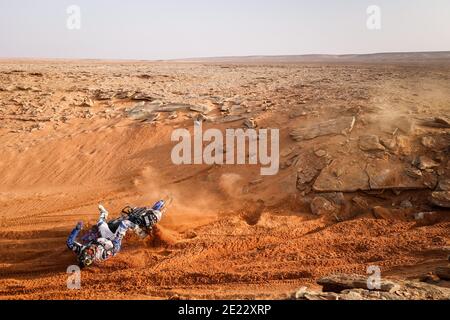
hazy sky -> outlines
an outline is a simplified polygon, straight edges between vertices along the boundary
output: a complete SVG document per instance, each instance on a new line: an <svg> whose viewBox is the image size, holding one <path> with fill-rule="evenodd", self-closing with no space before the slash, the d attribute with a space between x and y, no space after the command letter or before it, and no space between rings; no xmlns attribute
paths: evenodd
<svg viewBox="0 0 450 320"><path fill-rule="evenodd" d="M0 0L0 57L77 58L154 59L241 55L271 55L325 53L333 54L402 51L450 51L450 0L243 0L57 0ZM366 23L368 17L366 10L369 5L378 5L381 9L381 31L367 30ZM81 30L69 30L66 25L69 15L66 11L70 5L78 5L81 10Z"/></svg>

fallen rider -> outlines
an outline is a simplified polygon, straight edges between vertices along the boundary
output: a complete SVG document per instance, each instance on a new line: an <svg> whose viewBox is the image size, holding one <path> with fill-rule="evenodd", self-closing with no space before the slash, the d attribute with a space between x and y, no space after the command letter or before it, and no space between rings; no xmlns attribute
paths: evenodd
<svg viewBox="0 0 450 320"><path fill-rule="evenodd" d="M107 222L108 212L99 204L100 217L97 223L98 233L99 237L90 241L89 243L83 244L76 241L76 239L81 230L83 225L82 222L78 222L76 226L70 234L67 240L67 247L77 255L78 261L81 268L89 266L95 262L100 262L108 259L116 255L120 251L122 240L129 228L135 228L134 224L128 220L121 220L116 232L112 232L108 226Z"/></svg>

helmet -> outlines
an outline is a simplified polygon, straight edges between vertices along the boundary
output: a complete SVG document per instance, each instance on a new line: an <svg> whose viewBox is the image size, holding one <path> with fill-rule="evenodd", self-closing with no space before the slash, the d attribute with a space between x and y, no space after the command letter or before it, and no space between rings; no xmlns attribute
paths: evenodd
<svg viewBox="0 0 450 320"><path fill-rule="evenodd" d="M91 244L92 245L89 245L82 250L78 258L80 267L86 267L91 265L94 261L97 248L95 245Z"/></svg>
<svg viewBox="0 0 450 320"><path fill-rule="evenodd" d="M154 204L152 208L152 210L162 211L164 209L165 205L165 201L164 200L160 200Z"/></svg>

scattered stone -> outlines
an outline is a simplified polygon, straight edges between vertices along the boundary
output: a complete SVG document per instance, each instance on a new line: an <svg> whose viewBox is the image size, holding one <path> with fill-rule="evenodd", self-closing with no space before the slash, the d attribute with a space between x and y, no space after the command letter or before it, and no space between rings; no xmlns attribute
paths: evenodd
<svg viewBox="0 0 450 320"><path fill-rule="evenodd" d="M446 178L441 178L438 183L437 190L440 191L450 191L450 179Z"/></svg>
<svg viewBox="0 0 450 320"><path fill-rule="evenodd" d="M422 180L424 185L430 189L434 190L436 187L438 182L438 178L436 173L434 172L423 171L422 176L423 174L423 178Z"/></svg>
<svg viewBox="0 0 450 320"><path fill-rule="evenodd" d="M355 117L341 117L343 118L334 119L318 123L312 124L302 128L295 129L290 132L290 136L296 141L308 140L313 139L317 137L329 135L344 134L351 132L355 122Z"/></svg>
<svg viewBox="0 0 450 320"><path fill-rule="evenodd" d="M387 209L380 206L375 206L373 209L373 215L378 219L391 220L395 220L390 210Z"/></svg>
<svg viewBox="0 0 450 320"><path fill-rule="evenodd" d="M178 113L176 111L172 111L168 116L168 118L172 120L177 118L178 117Z"/></svg>
<svg viewBox="0 0 450 320"><path fill-rule="evenodd" d="M400 207L403 208L411 208L413 207L412 203L408 200L404 200L400 203Z"/></svg>
<svg viewBox="0 0 450 320"><path fill-rule="evenodd" d="M33 89L31 88L33 87L29 86L18 85L17 87L16 85L16 90L23 91L29 91Z"/></svg>
<svg viewBox="0 0 450 320"><path fill-rule="evenodd" d="M399 135L396 137L397 145L401 154L407 155L411 154L412 150L412 146L413 142L411 137L402 135Z"/></svg>
<svg viewBox="0 0 450 320"><path fill-rule="evenodd" d="M314 152L317 157L323 157L327 155L327 152L324 150L320 149L315 151Z"/></svg>
<svg viewBox="0 0 450 320"><path fill-rule="evenodd" d="M429 212L419 212L414 214L414 218L416 221L418 226L432 225L443 221L447 219L447 215L445 212L439 211L433 211Z"/></svg>
<svg viewBox="0 0 450 320"><path fill-rule="evenodd" d="M290 146L292 147L289 147L281 151L280 156L283 157L283 158L288 156L292 154L296 148L294 146ZM295 154L298 155L298 153Z"/></svg>
<svg viewBox="0 0 450 320"><path fill-rule="evenodd" d="M366 151L384 151L385 147L381 144L380 143L378 136L374 135L363 135L365 136L360 136L359 141L359 146L361 150Z"/></svg>
<svg viewBox="0 0 450 320"><path fill-rule="evenodd" d="M423 175L421 170L414 167L406 167L404 171L406 175L407 175L412 178L417 179L422 178Z"/></svg>
<svg viewBox="0 0 450 320"><path fill-rule="evenodd" d="M208 114L211 110L212 109L208 106L202 105L190 105L189 108L189 110L205 114Z"/></svg>
<svg viewBox="0 0 450 320"><path fill-rule="evenodd" d="M380 142L386 149L393 150L396 148L397 143L395 138L382 138L381 137Z"/></svg>
<svg viewBox="0 0 450 320"><path fill-rule="evenodd" d="M185 234L186 238L189 239L193 239L197 237L197 233L196 232L192 230L188 230Z"/></svg>
<svg viewBox="0 0 450 320"><path fill-rule="evenodd" d="M338 209L334 207L331 202L323 197L319 196L317 197L316 197L312 200L310 205L311 211L314 215L322 216L325 215L332 215L336 213Z"/></svg>
<svg viewBox="0 0 450 320"><path fill-rule="evenodd" d="M321 193L320 196L332 202L335 206L339 206L343 205L346 201L342 192L329 192L327 193Z"/></svg>
<svg viewBox="0 0 450 320"><path fill-rule="evenodd" d="M230 113L236 115L244 113L247 110L243 107L245 106L237 105L232 105L228 107L230 108L229 109Z"/></svg>
<svg viewBox="0 0 450 320"><path fill-rule="evenodd" d="M194 118L195 120L196 121L201 122L205 121L209 121L210 120L209 117L208 117L202 113L197 114Z"/></svg>
<svg viewBox="0 0 450 320"><path fill-rule="evenodd" d="M115 93L110 92L106 92L98 91L95 96L95 99L98 100L108 100L113 98L114 94Z"/></svg>
<svg viewBox="0 0 450 320"><path fill-rule="evenodd" d="M239 115L230 115L223 117L217 120L216 122L221 123L227 123L234 122L246 119L246 117Z"/></svg>
<svg viewBox="0 0 450 320"><path fill-rule="evenodd" d="M300 289L293 293L292 298L296 300L339 300L339 295L335 293L329 292L319 292L308 290L308 288L306 287L301 287Z"/></svg>
<svg viewBox="0 0 450 320"><path fill-rule="evenodd" d="M93 107L94 105L94 103L92 99L86 98L88 99L86 99L82 102L81 106L89 107Z"/></svg>
<svg viewBox="0 0 450 320"><path fill-rule="evenodd" d="M252 118L248 118L250 119L245 119L243 123L245 127L249 128L250 129L256 128L257 126L256 121Z"/></svg>
<svg viewBox="0 0 450 320"><path fill-rule="evenodd" d="M114 96L116 97L114 98L121 99L127 99L131 97L133 95L130 92L126 91L119 91L117 92L116 92Z"/></svg>
<svg viewBox="0 0 450 320"><path fill-rule="evenodd" d="M426 156L420 156L414 160L412 164L422 170L431 169L439 166L439 163L438 163Z"/></svg>
<svg viewBox="0 0 450 320"><path fill-rule="evenodd" d="M140 120L144 121L149 122L154 122L158 120L159 120L160 116L160 113L153 113L151 114L146 116L146 117Z"/></svg>
<svg viewBox="0 0 450 320"><path fill-rule="evenodd" d="M450 208L450 191L436 191L431 193L431 202L432 204L437 206L446 208Z"/></svg>
<svg viewBox="0 0 450 320"><path fill-rule="evenodd" d="M128 116L133 119L136 120L143 120L153 118L153 115L157 113L156 110L158 106L157 105L153 105L145 104L145 102L140 102L135 105L132 109L127 111Z"/></svg>
<svg viewBox="0 0 450 320"><path fill-rule="evenodd" d="M140 92L135 92L131 97L132 100L138 100L153 101L154 99L155 98L146 93Z"/></svg>
<svg viewBox="0 0 450 320"><path fill-rule="evenodd" d="M307 188L307 184L309 183L317 176L318 172L314 167L308 166L303 168L302 168L297 171L297 189L301 191L305 190Z"/></svg>
<svg viewBox="0 0 450 320"><path fill-rule="evenodd" d="M263 182L263 179L261 178L259 179L253 180L248 183L251 185L255 185L259 184Z"/></svg>
<svg viewBox="0 0 450 320"><path fill-rule="evenodd" d="M434 147L436 144L436 142L434 138L430 136L423 136L421 140L421 144L425 147L432 149L434 149Z"/></svg>

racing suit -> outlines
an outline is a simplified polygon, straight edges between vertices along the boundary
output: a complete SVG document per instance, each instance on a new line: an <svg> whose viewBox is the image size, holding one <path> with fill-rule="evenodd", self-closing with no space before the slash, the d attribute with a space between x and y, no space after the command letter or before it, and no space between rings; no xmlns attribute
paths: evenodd
<svg viewBox="0 0 450 320"><path fill-rule="evenodd" d="M134 224L127 220L121 221L120 225L115 233L110 230L106 221L108 213L104 208L100 208L101 213L97 225L100 235L100 237L88 244L84 245L76 241L77 236L81 230L82 223L78 223L76 227L71 232L67 240L67 247L78 255L77 256L81 254L82 251L90 245L95 245L96 249L94 261L100 262L106 260L115 255L121 250L121 242L129 227L133 228Z"/></svg>

